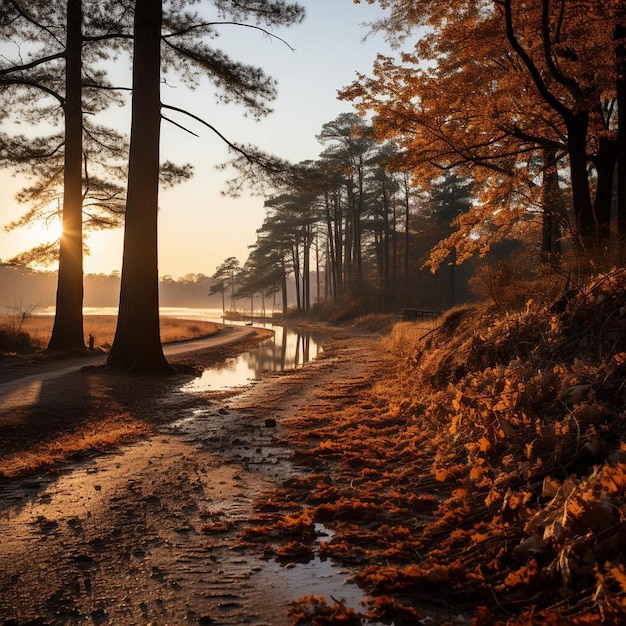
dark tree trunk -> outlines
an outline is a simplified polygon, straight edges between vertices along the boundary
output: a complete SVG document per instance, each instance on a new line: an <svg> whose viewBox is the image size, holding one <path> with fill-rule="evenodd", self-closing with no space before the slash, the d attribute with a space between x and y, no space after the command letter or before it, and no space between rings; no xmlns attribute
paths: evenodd
<svg viewBox="0 0 626 626"><path fill-rule="evenodd" d="M553 148L545 148L543 151L543 174L541 199L542 217L542 231L541 252L543 261L554 266L558 265L558 260L557 243L559 231L558 221L555 214L557 207L560 194L558 183L558 175L556 161L556 150Z"/></svg>
<svg viewBox="0 0 626 626"><path fill-rule="evenodd" d="M617 174L618 178L617 189L617 215L619 236L622 244L626 242L626 43L620 43L616 48L617 79L616 84L617 102L619 114L617 136ZM622 18L623 22L615 28L615 40L626 40L626 11L622 11Z"/></svg>
<svg viewBox="0 0 626 626"><path fill-rule="evenodd" d="M374 246L376 262L376 266L378 277L382 279L383 273L383 265L382 236L381 229L379 225L374 225L372 229L373 234L374 238Z"/></svg>
<svg viewBox="0 0 626 626"><path fill-rule="evenodd" d="M542 73L515 35L512 13L512 0L503 0L505 27L507 39L528 70L541 96L564 120L567 130L567 143L570 165L570 179L573 206L579 243L590 252L594 244L595 224L587 168L586 144L589 121L589 113L585 108L585 94L579 84L570 80L566 86L578 104L576 109L569 108L556 96L551 92ZM549 0L542 0L542 23L544 55L548 66L549 73L559 81L558 70L551 60L552 44L549 33L549 24L550 4Z"/></svg>
<svg viewBox="0 0 626 626"><path fill-rule="evenodd" d="M611 214L615 166L617 155L617 146L615 141L605 137L600 137L598 151L594 161L597 174L597 186L594 204L594 211L597 230L597 244L601 247L608 246L611 230Z"/></svg>
<svg viewBox="0 0 626 626"><path fill-rule="evenodd" d="M335 247L335 235L333 231L333 221L330 208L331 206L331 199L328 190L325 194L325 211L327 232L328 250L328 261L326 273L326 285L330 283L330 287L332 294L333 303L337 301L337 267Z"/></svg>
<svg viewBox="0 0 626 626"><path fill-rule="evenodd" d="M343 265L343 276L342 280L344 285L348 286L354 273L353 259L355 228L354 219L356 211L355 206L356 199L352 180L348 180L346 188L347 196L347 203L343 246L344 244Z"/></svg>
<svg viewBox="0 0 626 626"><path fill-rule="evenodd" d="M457 255L457 250L454 246L450 252L449 260L450 274L450 308L456 306L456 277Z"/></svg>
<svg viewBox="0 0 626 626"><path fill-rule="evenodd" d="M341 191L336 189L333 199L335 231L335 251L336 255L335 262L336 266L335 271L336 279L335 302L337 302L343 293L344 289L344 269L343 252L344 238L343 209L341 199Z"/></svg>
<svg viewBox="0 0 626 626"><path fill-rule="evenodd" d="M298 311L302 311L302 306L300 286L301 282L300 277L300 267L299 246L298 242L295 242L292 247L292 262L293 266L295 287L296 297L296 306Z"/></svg>
<svg viewBox="0 0 626 626"><path fill-rule="evenodd" d="M316 275L316 301L317 303L321 302L321 287L320 266L319 237L316 233L315 255Z"/></svg>
<svg viewBox="0 0 626 626"><path fill-rule="evenodd" d="M158 288L157 235L160 117L160 45L162 10L161 0L137 0L134 29L133 84L131 136L120 302L116 334L106 366L126 371L154 373L169 371L170 367L164 357L160 340Z"/></svg>
<svg viewBox="0 0 626 626"><path fill-rule="evenodd" d="M84 351L83 314L82 201L82 111L81 92L82 70L82 11L81 0L68 0L67 9L66 74L66 93L64 109L65 117L65 144L63 222L59 253L58 278L55 319L48 350L73 350Z"/></svg>
<svg viewBox="0 0 626 626"><path fill-rule="evenodd" d="M305 227L305 231L303 251L303 306L305 312L309 312L311 308L311 301L310 294L311 290L310 281L310 259L311 237L311 228L308 223Z"/></svg>
<svg viewBox="0 0 626 626"><path fill-rule="evenodd" d="M408 174L404 173L404 187L405 195L404 199L405 205L405 242L404 273L405 287L408 287L409 277L409 258L410 236L410 202L409 183Z"/></svg>
<svg viewBox="0 0 626 626"><path fill-rule="evenodd" d="M587 168L586 144L589 119L589 114L583 111L577 114L573 114L565 120L568 132L568 138L567 142L569 155L572 197L576 223L581 243L587 248L593 247L594 239L595 223L591 198Z"/></svg>
<svg viewBox="0 0 626 626"><path fill-rule="evenodd" d="M392 206L391 236L392 248L392 273L394 280L394 284L395 286L398 272L398 252L397 229L397 224L398 220L396 199L394 195Z"/></svg>
<svg viewBox="0 0 626 626"><path fill-rule="evenodd" d="M390 275L390 225L389 220L390 208L388 194L385 184L383 186L382 194L383 210L383 225L382 236L383 254L382 258L383 274L384 278L388 279Z"/></svg>
<svg viewBox="0 0 626 626"><path fill-rule="evenodd" d="M354 256L357 275L360 280L362 273L362 228L363 230L362 220L364 209L364 170L363 157L359 155L358 176L358 201L355 206L354 227Z"/></svg>
<svg viewBox="0 0 626 626"><path fill-rule="evenodd" d="M282 309L283 315L286 315L288 311L288 304L287 281L287 271L284 260L283 258L281 262L282 266L281 285L282 305Z"/></svg>

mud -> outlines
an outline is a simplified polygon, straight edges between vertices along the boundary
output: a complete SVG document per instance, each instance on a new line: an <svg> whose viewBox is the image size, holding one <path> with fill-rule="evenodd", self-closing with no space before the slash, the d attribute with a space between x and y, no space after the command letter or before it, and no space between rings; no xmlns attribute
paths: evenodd
<svg viewBox="0 0 626 626"><path fill-rule="evenodd" d="M286 611L290 601L312 593L343 599L358 606L360 590L347 582L351 573L317 559L306 566L295 564L279 565L237 546L237 534L254 514L255 500L298 472L285 436L285 423L322 390L347 378L357 376L375 349L375 337L355 337L348 341L337 341L317 360L298 370L271 375L236 395L205 393L191 395L172 388L151 408L168 416L153 436L116 450L48 472L0 485L0 624L107 625L247 624L280 626L290 624Z"/></svg>

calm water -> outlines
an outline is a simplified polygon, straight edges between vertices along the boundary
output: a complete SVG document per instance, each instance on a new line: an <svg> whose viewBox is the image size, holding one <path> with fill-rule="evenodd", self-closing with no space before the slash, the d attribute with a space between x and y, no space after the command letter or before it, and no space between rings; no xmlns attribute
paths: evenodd
<svg viewBox="0 0 626 626"><path fill-rule="evenodd" d="M322 349L322 343L325 337L319 333L305 332L274 325L255 323L256 326L274 330L274 337L267 340L257 349L244 353L233 359L229 359L219 366L208 369L198 378L182 388L190 392L214 390L223 390L242 386L260 378L264 371L280 371L296 368L317 357ZM176 317L182 319L222 322L220 309L172 307L162 307L160 311L162 316ZM117 315L117 307L84 307L84 315ZM37 309L37 315L54 315L54 307ZM245 322L229 322L228 325L241 325Z"/></svg>
<svg viewBox="0 0 626 626"><path fill-rule="evenodd" d="M260 378L264 371L280 371L296 368L313 359L321 352L324 336L318 333L302 332L277 326L264 325L263 327L274 330L274 337L267 340L256 349L242 354L235 358L229 359L220 366L208 369L198 378L183 387L183 391L195 391L222 390L247 384L252 381Z"/></svg>
<svg viewBox="0 0 626 626"><path fill-rule="evenodd" d="M212 321L222 323L222 309L204 308L170 307L160 307L160 314L163 316L177 317L183 319L191 319L205 321ZM83 313L85 316L92 315L107 315L116 316L118 311L118 307L83 307ZM55 306L41 307L36 309L33 314L36 315L54 315L55 311Z"/></svg>

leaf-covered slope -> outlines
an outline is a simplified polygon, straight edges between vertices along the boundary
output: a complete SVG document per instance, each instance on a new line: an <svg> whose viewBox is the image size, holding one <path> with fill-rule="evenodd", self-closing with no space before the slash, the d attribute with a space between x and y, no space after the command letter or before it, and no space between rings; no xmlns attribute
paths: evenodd
<svg viewBox="0 0 626 626"><path fill-rule="evenodd" d="M291 425L298 461L308 466L309 474L288 484L262 516L273 542L264 549L285 559L305 554L316 521L336 531L332 539L320 545L320 553L360 567L357 579L373 597L368 617L410 624L426 616L447 624L446 614L465 613L479 623L626 623L626 499L626 271L599 277L592 285L547 309L529 304L525 312L504 316L477 306L451 311L427 337L413 325L399 324L384 345L388 351L386 372L372 369L368 385L361 378L339 389L325 389L319 400ZM307 599L292 609L294 623L326 624L322 614L340 615L342 606L326 607L320 599ZM257 527L249 536L269 536Z"/></svg>

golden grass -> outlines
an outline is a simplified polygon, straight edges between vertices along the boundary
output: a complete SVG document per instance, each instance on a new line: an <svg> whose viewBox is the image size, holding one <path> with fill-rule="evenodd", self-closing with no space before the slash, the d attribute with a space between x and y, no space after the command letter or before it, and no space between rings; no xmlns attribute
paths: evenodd
<svg viewBox="0 0 626 626"><path fill-rule="evenodd" d="M212 322L187 320L164 316L160 318L162 344L211 336L219 332L221 325ZM89 334L94 336L94 347L108 349L112 344L114 338L117 316L92 315L84 317L84 325L85 343L88 344ZM49 341L54 320L54 316L42 315L33 315L25 319L20 329L30 335L34 346L45 347ZM6 327L15 329L18 323L12 315L0 315L0 327Z"/></svg>
<svg viewBox="0 0 626 626"><path fill-rule="evenodd" d="M101 421L90 423L71 433L60 435L56 439L34 446L28 450L9 455L5 457L0 457L0 476L10 479L25 475L66 460L73 454L104 450L142 435L148 434L153 431L149 425L133 418L129 414L125 413L119 415L108 417Z"/></svg>
<svg viewBox="0 0 626 626"><path fill-rule="evenodd" d="M405 358L410 356L419 346L422 340L431 334L433 330L437 328L440 322L437 318L436 320L425 320L418 322L399 322L394 325L389 335L383 339L383 344L385 348L400 358Z"/></svg>

